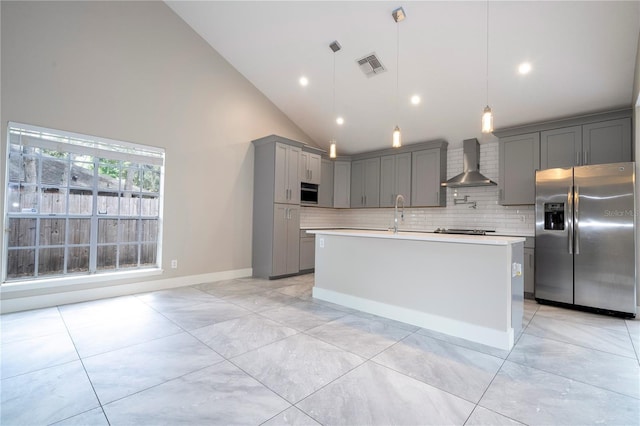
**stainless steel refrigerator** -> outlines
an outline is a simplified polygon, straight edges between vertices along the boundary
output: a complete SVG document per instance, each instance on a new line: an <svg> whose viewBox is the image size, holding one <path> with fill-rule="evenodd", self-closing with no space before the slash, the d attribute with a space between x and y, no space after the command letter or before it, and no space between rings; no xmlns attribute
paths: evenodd
<svg viewBox="0 0 640 426"><path fill-rule="evenodd" d="M542 302L547 301L603 310L634 317L636 313L635 225L635 184L634 163L613 163L569 168L546 169L536 172L536 199L535 298Z"/></svg>

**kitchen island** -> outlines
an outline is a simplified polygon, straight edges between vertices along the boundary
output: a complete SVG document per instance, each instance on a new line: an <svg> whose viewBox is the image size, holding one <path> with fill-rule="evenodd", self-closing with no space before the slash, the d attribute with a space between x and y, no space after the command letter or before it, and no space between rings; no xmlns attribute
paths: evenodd
<svg viewBox="0 0 640 426"><path fill-rule="evenodd" d="M307 230L316 235L315 284L312 297L502 349L510 350L522 326L523 300L523 282L522 271L524 239L519 237L454 235L429 233L358 230Z"/></svg>

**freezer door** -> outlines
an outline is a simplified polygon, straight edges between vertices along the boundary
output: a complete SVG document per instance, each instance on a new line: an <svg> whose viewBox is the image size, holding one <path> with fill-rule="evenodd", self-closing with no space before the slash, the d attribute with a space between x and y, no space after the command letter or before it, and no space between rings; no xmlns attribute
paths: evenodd
<svg viewBox="0 0 640 426"><path fill-rule="evenodd" d="M573 303L573 253L572 237L573 225L572 221L573 199L572 191L573 183L573 168L559 168L536 171L536 203L535 207L536 221L535 280L534 292L536 299L541 299L566 303Z"/></svg>
<svg viewBox="0 0 640 426"><path fill-rule="evenodd" d="M634 163L614 163L599 165L576 167L574 171L574 182L576 193L575 220L575 305L599 308L622 312L635 313L636 308L635 281L634 180Z"/></svg>

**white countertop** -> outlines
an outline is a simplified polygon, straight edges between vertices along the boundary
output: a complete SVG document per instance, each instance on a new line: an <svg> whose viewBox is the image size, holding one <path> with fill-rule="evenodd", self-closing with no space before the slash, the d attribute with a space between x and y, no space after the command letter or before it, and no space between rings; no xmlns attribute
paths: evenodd
<svg viewBox="0 0 640 426"><path fill-rule="evenodd" d="M309 229L305 231L311 234L313 234L360 237L404 240L427 241L437 242L469 244L488 245L508 245L522 242L525 243L525 237L520 237L501 236L493 235L476 236L453 234L445 234L421 232L411 232L399 231L396 235L392 231L374 230L342 229Z"/></svg>

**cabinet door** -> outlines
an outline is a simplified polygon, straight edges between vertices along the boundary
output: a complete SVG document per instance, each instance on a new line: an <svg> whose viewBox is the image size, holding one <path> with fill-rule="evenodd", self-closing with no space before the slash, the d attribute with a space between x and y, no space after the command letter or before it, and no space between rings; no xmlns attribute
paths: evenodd
<svg viewBox="0 0 640 426"><path fill-rule="evenodd" d="M277 143L275 146L275 178L274 183L275 187L274 202L279 203L289 203L289 186L287 164L289 147L286 145Z"/></svg>
<svg viewBox="0 0 640 426"><path fill-rule="evenodd" d="M330 208L333 207L334 179L334 161L322 159L321 164L321 180L318 189L318 206Z"/></svg>
<svg viewBox="0 0 640 426"><path fill-rule="evenodd" d="M351 205L351 163L343 161L335 161L334 166L333 200L333 208L349 208Z"/></svg>
<svg viewBox="0 0 640 426"><path fill-rule="evenodd" d="M574 126L570 127L541 132L540 137L540 169L559 168L564 168L582 165L582 126Z"/></svg>
<svg viewBox="0 0 640 426"><path fill-rule="evenodd" d="M380 158L365 159L364 168L364 203L365 207L379 207L380 203L379 199L380 195Z"/></svg>
<svg viewBox="0 0 640 426"><path fill-rule="evenodd" d="M308 182L319 185L321 182L322 173L321 170L321 164L322 160L320 156L316 154L310 154L308 158L308 162L309 178Z"/></svg>
<svg viewBox="0 0 640 426"><path fill-rule="evenodd" d="M288 203L293 204L300 204L300 177L299 173L302 153L301 149L297 147L288 147L287 158L287 178L289 193Z"/></svg>
<svg viewBox="0 0 640 426"><path fill-rule="evenodd" d="M300 254L300 206L288 206L287 232L286 237L287 243L286 254L287 252L286 269L286 274L293 274L299 272Z"/></svg>
<svg viewBox="0 0 640 426"><path fill-rule="evenodd" d="M583 126L583 164L600 164L632 161L631 142L631 118L612 120L586 125Z"/></svg>
<svg viewBox="0 0 640 426"><path fill-rule="evenodd" d="M412 175L411 194L411 206L440 206L440 194L441 190L440 179L440 153L438 149L428 149L430 150L417 151L412 153L412 166L411 171Z"/></svg>
<svg viewBox="0 0 640 426"><path fill-rule="evenodd" d="M364 199L364 169L365 167L364 160L359 160L351 162L351 195L350 197L351 201L350 206L353 208L357 208L364 207L365 204Z"/></svg>
<svg viewBox="0 0 640 426"><path fill-rule="evenodd" d="M315 265L315 238L311 237L300 237L300 264L299 269L304 270L313 269Z"/></svg>
<svg viewBox="0 0 640 426"><path fill-rule="evenodd" d="M499 176L500 205L518 205L535 204L535 171L539 169L540 159L540 134L537 132L528 134L501 138L499 148Z"/></svg>
<svg viewBox="0 0 640 426"><path fill-rule="evenodd" d="M287 248L288 238L287 234L289 222L289 212L290 206L285 204L274 204L274 215L272 256L272 265L271 276L283 275L287 273L287 264L288 250Z"/></svg>
<svg viewBox="0 0 640 426"><path fill-rule="evenodd" d="M380 162L380 207L393 207L396 193L396 155L382 156Z"/></svg>
<svg viewBox="0 0 640 426"><path fill-rule="evenodd" d="M534 277L535 265L534 248L524 248L524 292L529 293L534 293Z"/></svg>

